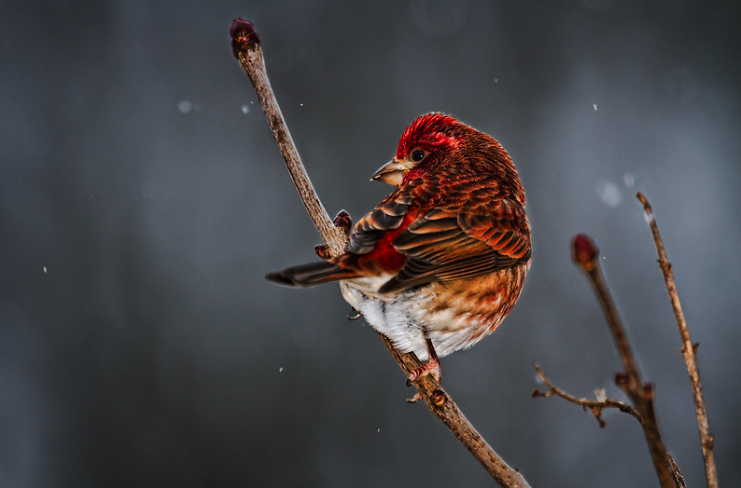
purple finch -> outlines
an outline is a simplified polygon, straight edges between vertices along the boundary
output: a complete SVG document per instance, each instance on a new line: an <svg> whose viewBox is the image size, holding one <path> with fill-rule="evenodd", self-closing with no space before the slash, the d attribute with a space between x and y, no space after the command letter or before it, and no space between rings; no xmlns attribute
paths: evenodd
<svg viewBox="0 0 741 488"><path fill-rule="evenodd" d="M310 286L339 280L343 297L379 332L389 338L398 350L414 353L427 364L410 376L432 373L438 380L440 373L438 358L472 346L496 329L514 306L522 290L531 259L531 235L525 208L525 195L513 162L502 146L490 136L443 114L433 113L418 117L403 133L395 157L375 173L371 179L393 185L397 188L352 227L345 253L317 263L294 267L266 276L270 281L289 286Z"/></svg>

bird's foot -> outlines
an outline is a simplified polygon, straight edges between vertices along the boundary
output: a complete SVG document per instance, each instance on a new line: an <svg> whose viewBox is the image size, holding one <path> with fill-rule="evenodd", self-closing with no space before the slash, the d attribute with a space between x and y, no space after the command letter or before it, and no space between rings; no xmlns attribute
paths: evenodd
<svg viewBox="0 0 741 488"><path fill-rule="evenodd" d="M334 218L333 223L336 227L344 231L344 232L348 237L351 231L352 225L352 219L349 213L345 210L341 210Z"/></svg>
<svg viewBox="0 0 741 488"><path fill-rule="evenodd" d="M418 391L413 397L406 400L408 404L409 403L412 404L416 403L422 399L421 395Z"/></svg>
<svg viewBox="0 0 741 488"><path fill-rule="evenodd" d="M421 377L430 375L439 386L441 379L441 369L439 361L437 357L433 357L426 362L422 367L418 368L408 375L407 382L407 386L412 386L413 382ZM413 397L407 400L408 403L416 403L423 398L418 391Z"/></svg>
<svg viewBox="0 0 741 488"><path fill-rule="evenodd" d="M431 375L435 381L435 382L439 384L441 380L441 369L440 364L438 358L435 356L429 359L422 367L418 368L408 375L408 384L424 376Z"/></svg>
<svg viewBox="0 0 741 488"><path fill-rule="evenodd" d="M319 244L314 247L314 251L316 255L320 258L325 261L329 260L332 257L329 248L329 246L325 244Z"/></svg>
<svg viewBox="0 0 741 488"><path fill-rule="evenodd" d="M351 314L347 315L348 320L354 321L362 317L362 312L354 308L352 308Z"/></svg>
<svg viewBox="0 0 741 488"><path fill-rule="evenodd" d="M352 219L349 213L342 209L334 218L333 223L336 227L343 231L346 238L349 238L352 226ZM317 256L323 260L327 261L332 258L330 251L329 246L325 244L319 244L314 247L314 251Z"/></svg>

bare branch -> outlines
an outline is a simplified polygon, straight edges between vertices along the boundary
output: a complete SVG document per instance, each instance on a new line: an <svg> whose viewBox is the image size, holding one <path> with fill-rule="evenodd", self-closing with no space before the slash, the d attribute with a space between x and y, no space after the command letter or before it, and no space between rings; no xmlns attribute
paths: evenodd
<svg viewBox="0 0 741 488"><path fill-rule="evenodd" d="M615 383L626 393L634 407L643 420L641 424L661 486L665 488L672 488L678 485L676 477L672 473L672 464L658 425L654 404L654 389L652 383L644 383L617 311L602 274L599 262L599 251L591 238L583 234L578 234L572 242L572 254L574 262L584 271L592 286L602 307L625 371L615 375Z"/></svg>
<svg viewBox="0 0 741 488"><path fill-rule="evenodd" d="M528 483L518 471L512 468L501 458L478 432L459 409L454 401L430 375L424 375L413 381L419 392L420 398L424 400L430 410L439 420L443 422L490 475L503 487L529 487ZM379 334L384 343L407 377L414 371L418 369L423 365L413 353L403 353L397 350L385 336Z"/></svg>
<svg viewBox="0 0 741 488"><path fill-rule="evenodd" d="M605 427L605 421L601 418L602 410L610 408L614 408L631 415L637 419L642 425L642 418L635 408L622 402L603 396L605 391L595 392L596 400L588 400L584 398L578 398L560 389L547 378L540 365L536 364L535 367L539 376L548 388L548 392L542 392L536 388L531 395L534 397L547 397L555 395L571 403L581 406L586 410L589 409L596 418L601 428Z"/></svg>
<svg viewBox="0 0 741 488"><path fill-rule="evenodd" d="M597 399L593 401L582 398L578 398L570 394L559 388L548 379L540 366L536 363L535 367L539 376L549 389L546 393L536 389L532 392L532 398L543 397L547 397L555 395L571 403L581 406L584 410L589 409L597 420L600 427L604 428L606 424L601 416L602 412L605 408L614 408L629 414L638 420L641 425L644 425L643 419L638 411L633 407L625 403L609 398L604 395L604 390L596 390L595 395ZM687 488L681 471L671 455L667 450L666 455L671 471L675 483L678 488Z"/></svg>
<svg viewBox="0 0 741 488"><path fill-rule="evenodd" d="M645 196L639 192L636 196L642 204L652 232L659 259L659 265L663 273L667 289L675 315L682 343L682 349L692 389L704 460L708 488L718 488L717 475L713 452L713 437L710 431L707 413L696 358L697 345L693 345L691 341L688 328L682 310L671 266L666 256L665 250L651 206Z"/></svg>
<svg viewBox="0 0 741 488"><path fill-rule="evenodd" d="M242 19L235 19L230 30L233 52L253 85L290 173L305 206L322 238L330 248L330 255L343 253L346 236L342 230L335 227L312 187L281 113L268 79L264 64L263 55L259 39L252 24ZM518 471L510 467L489 445L464 416L450 396L429 375L420 377L413 381L419 393L419 398L423 399L434 415L440 419L499 484L504 487L529 488L528 483ZM414 354L406 354L396 350L386 337L379 335L407 377L422 364Z"/></svg>
<svg viewBox="0 0 741 488"><path fill-rule="evenodd" d="M332 221L317 195L304 167L284 119L268 78L259 38L252 24L242 19L235 19L230 29L233 53L251 81L288 170L307 211L322 239L329 247L330 255L339 255L344 251L346 240L344 233L333 225Z"/></svg>

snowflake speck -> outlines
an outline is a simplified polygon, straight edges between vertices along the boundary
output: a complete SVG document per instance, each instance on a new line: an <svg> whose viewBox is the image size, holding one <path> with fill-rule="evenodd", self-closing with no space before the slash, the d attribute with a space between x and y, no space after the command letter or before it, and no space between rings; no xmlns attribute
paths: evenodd
<svg viewBox="0 0 741 488"><path fill-rule="evenodd" d="M614 208L621 204L623 197L621 190L614 182L603 180L597 184L596 192L603 203L609 207Z"/></svg>

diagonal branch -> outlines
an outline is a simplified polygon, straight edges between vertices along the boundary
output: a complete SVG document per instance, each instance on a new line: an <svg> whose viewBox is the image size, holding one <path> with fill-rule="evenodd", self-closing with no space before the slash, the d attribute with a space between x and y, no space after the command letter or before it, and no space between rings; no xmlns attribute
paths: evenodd
<svg viewBox="0 0 741 488"><path fill-rule="evenodd" d="M251 22L238 18L233 21L230 31L233 53L252 83L277 143L301 198L321 237L329 247L330 256L343 253L346 237L343 231L334 226L311 184L285 123L265 70L264 60L259 38ZM425 401L432 413L440 419L499 484L504 487L529 488L528 483L518 471L510 467L489 445L464 416L450 396L428 375L417 378L413 383L419 392L419 397ZM406 375L421 367L421 363L414 354L406 354L396 350L386 337L378 334Z"/></svg>
<svg viewBox="0 0 741 488"><path fill-rule="evenodd" d="M653 235L659 259L659 265L662 271L675 315L682 343L682 349L692 389L705 467L707 483L709 488L718 488L718 483L713 451L713 437L710 432L708 419L696 358L696 351L697 345L693 345L691 341L688 328L683 314L672 270L672 266L667 259L664 247L650 203L640 191L636 196L642 204Z"/></svg>
<svg viewBox="0 0 741 488"><path fill-rule="evenodd" d="M269 81L265 67L263 52L260 45L260 40L252 24L241 19L235 19L230 29L233 53L250 79L291 177L302 201L315 227L323 240L329 247L330 255L338 255L344 251L346 236L341 230L334 226L312 185L289 131Z"/></svg>
<svg viewBox="0 0 741 488"><path fill-rule="evenodd" d="M528 483L517 470L510 467L492 448L467 419L450 396L432 379L431 375L424 375L413 382L417 388L421 397L428 406L430 410L455 436L494 479L503 487L529 487ZM413 353L403 353L397 350L385 336L378 334L407 377L414 371L418 369L423 365Z"/></svg>

